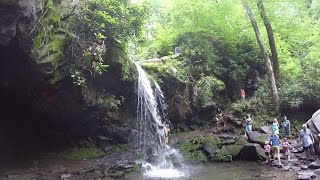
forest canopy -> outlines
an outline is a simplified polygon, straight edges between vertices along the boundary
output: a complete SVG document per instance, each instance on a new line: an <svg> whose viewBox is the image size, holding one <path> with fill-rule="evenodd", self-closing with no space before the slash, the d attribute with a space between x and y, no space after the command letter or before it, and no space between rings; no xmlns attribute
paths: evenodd
<svg viewBox="0 0 320 180"><path fill-rule="evenodd" d="M144 30L145 37L137 40L140 44L137 49L136 53L140 60L173 54L176 47L181 48L182 54L188 58L190 73L197 81L202 78L201 74L212 75L223 81L229 93L229 98L234 99L234 94L238 93L238 89L249 79L253 79L257 70L263 79L266 73L266 69L252 26L241 1L229 0L192 0L146 0L142 2L149 5L151 13ZM280 65L279 76L276 81L282 107L295 108L304 106L308 107L319 105L320 95L320 34L318 30L320 26L320 1L294 0L263 1L267 16L272 26L276 48L278 52L278 60ZM265 26L260 16L256 0L247 0L248 4L252 10L259 27L264 42L268 45L268 38ZM270 47L267 45L268 55L271 56Z"/></svg>

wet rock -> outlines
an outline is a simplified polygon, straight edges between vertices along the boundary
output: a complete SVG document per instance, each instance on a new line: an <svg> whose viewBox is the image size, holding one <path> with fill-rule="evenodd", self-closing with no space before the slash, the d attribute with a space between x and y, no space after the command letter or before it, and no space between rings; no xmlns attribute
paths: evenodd
<svg viewBox="0 0 320 180"><path fill-rule="evenodd" d="M130 141L129 140L130 137L128 136L130 133L128 128L119 127L115 127L103 126L101 129L101 130L104 135L99 137L102 138L106 141L110 140L114 140L122 144L126 144ZM107 138L108 137L110 138Z"/></svg>
<svg viewBox="0 0 320 180"><path fill-rule="evenodd" d="M308 168L313 169L320 169L320 160L317 160L309 164Z"/></svg>
<svg viewBox="0 0 320 180"><path fill-rule="evenodd" d="M306 165L301 165L301 170L307 170L308 168L308 166Z"/></svg>
<svg viewBox="0 0 320 180"><path fill-rule="evenodd" d="M191 127L190 125L190 130L193 131L198 129L200 127L197 125L192 125Z"/></svg>
<svg viewBox="0 0 320 180"><path fill-rule="evenodd" d="M106 152L107 153L112 151L113 147L111 146L107 146L103 148L104 152Z"/></svg>
<svg viewBox="0 0 320 180"><path fill-rule="evenodd" d="M238 127L242 127L242 120L241 119L234 116L230 114L231 115L227 115L226 117L228 122L229 122L235 126Z"/></svg>
<svg viewBox="0 0 320 180"><path fill-rule="evenodd" d="M178 123L180 124L177 124L177 129L178 129L183 132L187 132L191 130L189 128L186 124L182 123Z"/></svg>
<svg viewBox="0 0 320 180"><path fill-rule="evenodd" d="M257 143L261 145L262 146L263 146L265 141L269 140L269 136L266 134L262 134L258 132L254 131L249 132L247 133L248 137L248 141L252 143Z"/></svg>
<svg viewBox="0 0 320 180"><path fill-rule="evenodd" d="M320 176L320 169L317 169L313 171L316 175Z"/></svg>
<svg viewBox="0 0 320 180"><path fill-rule="evenodd" d="M239 158L243 160L255 161L260 160L264 160L266 158L265 155L264 151L259 144L255 143L248 143L244 145L239 154Z"/></svg>
<svg viewBox="0 0 320 180"><path fill-rule="evenodd" d="M298 180L310 180L316 178L316 174L312 171L308 170L304 171L299 171L297 172L298 178Z"/></svg>
<svg viewBox="0 0 320 180"><path fill-rule="evenodd" d="M215 157L216 151L216 147L214 146L210 143L205 143L204 145L203 143L201 150L202 148L203 153L206 154L207 158L208 156L210 160L211 159Z"/></svg>
<svg viewBox="0 0 320 180"><path fill-rule="evenodd" d="M263 126L260 128L260 132L263 133L267 134L271 134L271 126Z"/></svg>
<svg viewBox="0 0 320 180"><path fill-rule="evenodd" d="M69 178L73 176L70 174L62 174L64 175L60 175L60 179L63 180L69 179Z"/></svg>

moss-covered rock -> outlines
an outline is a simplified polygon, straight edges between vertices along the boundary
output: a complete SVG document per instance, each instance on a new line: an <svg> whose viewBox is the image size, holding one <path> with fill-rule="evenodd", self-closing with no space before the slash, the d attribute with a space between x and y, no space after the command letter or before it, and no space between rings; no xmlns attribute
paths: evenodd
<svg viewBox="0 0 320 180"><path fill-rule="evenodd" d="M209 135L205 136L197 136L179 145L179 148L184 155L189 161L194 162L204 162L208 160L208 154L205 153L203 147L206 146L210 145L215 149L217 149L217 147L220 143L220 139L216 137L210 136L212 135Z"/></svg>
<svg viewBox="0 0 320 180"><path fill-rule="evenodd" d="M125 172L121 171L114 170L110 170L108 173L110 177L115 178L120 178L124 176L125 176Z"/></svg>
<svg viewBox="0 0 320 180"><path fill-rule="evenodd" d="M236 142L234 145L223 146L221 149L219 149L216 155L215 160L218 161L229 162L233 160L241 151L241 150L247 142L247 141L245 137L240 137Z"/></svg>

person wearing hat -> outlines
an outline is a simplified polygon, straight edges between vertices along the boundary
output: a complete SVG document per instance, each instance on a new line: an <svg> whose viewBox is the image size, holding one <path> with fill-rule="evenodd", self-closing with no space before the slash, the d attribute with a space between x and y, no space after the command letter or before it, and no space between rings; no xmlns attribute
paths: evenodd
<svg viewBox="0 0 320 180"><path fill-rule="evenodd" d="M269 141L265 141L264 148L265 153L266 157L266 162L268 162L270 157L271 145L270 147Z"/></svg>
<svg viewBox="0 0 320 180"><path fill-rule="evenodd" d="M312 133L310 129L309 128L308 129L306 124L304 124L302 125L303 129L301 131L300 129L299 138L302 142L302 144L303 148L306 153L307 158L311 157L314 153L314 148L313 146L314 142L314 138Z"/></svg>

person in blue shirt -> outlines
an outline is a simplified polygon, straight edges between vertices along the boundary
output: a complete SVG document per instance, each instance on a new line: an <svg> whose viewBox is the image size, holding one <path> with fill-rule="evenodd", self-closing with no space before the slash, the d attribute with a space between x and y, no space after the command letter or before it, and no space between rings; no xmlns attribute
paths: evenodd
<svg viewBox="0 0 320 180"><path fill-rule="evenodd" d="M291 126L290 122L285 115L283 118L282 128L283 126L283 136L286 137L290 137L291 135L291 129L290 125Z"/></svg>
<svg viewBox="0 0 320 180"><path fill-rule="evenodd" d="M274 160L274 163L276 163L276 158L278 161L278 165L282 165L280 158L280 143L281 143L278 135L274 132L273 132L270 138L270 142L272 149L273 156Z"/></svg>
<svg viewBox="0 0 320 180"><path fill-rule="evenodd" d="M272 129L272 133L276 133L274 134L279 135L279 124L276 118L274 118L271 128Z"/></svg>

